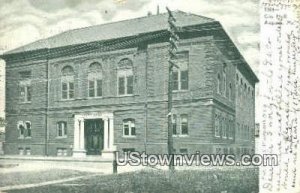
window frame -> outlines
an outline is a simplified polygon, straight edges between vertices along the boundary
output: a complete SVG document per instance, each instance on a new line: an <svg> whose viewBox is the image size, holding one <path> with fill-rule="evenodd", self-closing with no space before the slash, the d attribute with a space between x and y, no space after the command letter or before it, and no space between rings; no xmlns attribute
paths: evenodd
<svg viewBox="0 0 300 193"><path fill-rule="evenodd" d="M31 80L32 74L31 76L31 71L21 71L23 72L19 72L20 79L19 80L19 94L20 102L23 103L31 103L32 101L32 89ZM24 90L23 92L21 91ZM25 94L22 94L23 93Z"/></svg>
<svg viewBox="0 0 300 193"><path fill-rule="evenodd" d="M56 124L56 138L67 138L67 127L68 129L67 122L65 121L58 121ZM64 125L61 129L60 127L60 125ZM60 128L61 130L61 134L62 133L60 136Z"/></svg>
<svg viewBox="0 0 300 193"><path fill-rule="evenodd" d="M137 136L136 129L136 124L135 119L128 118L130 119L124 119L122 123L122 131L123 135L122 136L126 138L135 138ZM126 134L125 133L125 126L128 126L128 135Z"/></svg>
<svg viewBox="0 0 300 193"><path fill-rule="evenodd" d="M133 70L133 63L131 59L127 58L124 58L120 60L118 64L117 75L117 96L121 97L126 96L133 96L135 91L134 86L135 88L135 78ZM121 93L120 90L121 86L121 82L120 79L123 79L123 89L124 93ZM130 91L132 92L129 92Z"/></svg>
<svg viewBox="0 0 300 193"><path fill-rule="evenodd" d="M18 139L25 139L25 131L26 129L23 121L18 121L17 127L18 131ZM23 132L20 131L22 131L20 127L21 125L23 128Z"/></svg>
<svg viewBox="0 0 300 193"><path fill-rule="evenodd" d="M189 136L189 118L188 114L180 114L180 132L179 136ZM183 129L182 128L183 124L183 120L184 118L182 117L186 116L186 122L185 122L187 129L187 133L185 134L184 135L182 131Z"/></svg>
<svg viewBox="0 0 300 193"><path fill-rule="evenodd" d="M61 71L61 82L60 87L61 85L60 93L61 91L61 97L60 95L61 100L65 101L70 100L74 100L75 98L75 73L73 67L69 65L65 66L64 66ZM66 90L64 90L64 84L66 84L67 85ZM66 93L66 98L64 97L64 93Z"/></svg>
<svg viewBox="0 0 300 193"><path fill-rule="evenodd" d="M25 124L25 138L31 138L32 136L32 125L30 121L26 121L24 122ZM30 135L28 135L28 130L27 123L31 124L30 125L30 130L29 128L30 132Z"/></svg>
<svg viewBox="0 0 300 193"><path fill-rule="evenodd" d="M88 76L88 86L87 90L88 94L88 98L102 98L103 96L103 72L101 63L97 62L92 62L89 67ZM93 82L93 88L90 87L91 82ZM91 90L93 90L93 96L89 95L91 94ZM98 83L101 81L101 84ZM100 96L99 93L99 89L100 91Z"/></svg>

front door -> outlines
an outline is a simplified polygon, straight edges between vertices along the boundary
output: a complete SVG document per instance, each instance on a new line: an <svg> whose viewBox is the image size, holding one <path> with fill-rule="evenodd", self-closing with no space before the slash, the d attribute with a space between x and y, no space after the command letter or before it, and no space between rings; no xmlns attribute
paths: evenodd
<svg viewBox="0 0 300 193"><path fill-rule="evenodd" d="M87 155L100 155L103 148L104 140L104 122L100 119L95 119L91 120L85 120L84 124L85 132L85 148L87 152Z"/></svg>

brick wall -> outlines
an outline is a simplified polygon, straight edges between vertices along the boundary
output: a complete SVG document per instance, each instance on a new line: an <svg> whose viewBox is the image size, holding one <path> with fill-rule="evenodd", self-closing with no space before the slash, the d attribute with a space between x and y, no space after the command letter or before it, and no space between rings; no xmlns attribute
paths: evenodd
<svg viewBox="0 0 300 193"><path fill-rule="evenodd" d="M44 154L46 148L49 155L56 155L57 148L67 148L68 156L72 154L74 120L74 114L88 112L114 112L114 130L115 140L118 150L125 148L134 148L139 151L146 151L150 153L167 153L167 116L168 47L168 43L149 43L147 49L131 48L100 53L94 53L69 57L58 58L42 61L7 64L7 101L6 105L8 122L5 152L9 154L17 154L20 146L32 147L31 154ZM174 92L173 96L174 102L174 114L188 114L188 123L189 135L184 137L174 137L174 147L177 153L180 149L188 149L188 152L210 152L214 151L214 145L235 143L231 140L219 140L214 137L214 113L218 110L234 117L236 112L243 111L244 116L238 119L247 119L249 124L254 123L254 101L244 100L244 104L250 107L247 111L241 109L236 109L236 92L235 75L238 69L219 49L212 36L180 40L180 51L188 51L189 91ZM128 58L133 61L134 83L134 96L117 96L117 63L124 58ZM103 96L99 98L88 98L88 67L94 61L101 63L103 71ZM32 102L28 104L20 104L18 97L17 79L11 77L18 77L18 72L25 70L32 70ZM61 69L67 65L72 66L74 70L75 98L67 101L61 100ZM222 72L224 62L227 66L227 84L232 83L233 94L232 101L228 100L228 93L224 96L217 94L217 74ZM32 139L18 139L17 121L24 119L32 122ZM126 138L122 136L123 130L122 121L127 118L133 118L136 122L136 138ZM68 126L67 138L56 138L56 124L60 121L66 121ZM47 97L47 89L46 72L49 68L49 108L46 122L45 110ZM48 145L45 146L46 127L48 130ZM247 113L253 113L251 117L246 117Z"/></svg>

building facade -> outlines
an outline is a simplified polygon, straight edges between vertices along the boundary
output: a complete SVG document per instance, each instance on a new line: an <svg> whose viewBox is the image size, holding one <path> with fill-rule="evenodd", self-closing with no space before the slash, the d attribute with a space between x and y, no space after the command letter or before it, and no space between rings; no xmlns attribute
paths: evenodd
<svg viewBox="0 0 300 193"><path fill-rule="evenodd" d="M4 147L5 154L65 156L83 157L89 155L110 156L112 151L136 151L159 154L167 152L167 130L168 114L167 110L168 72L168 30L167 14L159 14L130 20L73 30L42 40L8 52L1 56L6 62L6 139ZM219 23L213 19L177 11L173 13L177 20L176 24L180 27L178 50L176 62L179 68L173 68L173 108L172 112L174 148L176 153L193 153L197 151L204 153L233 153L240 154L250 152L254 150L255 110L255 83L259 81Z"/></svg>

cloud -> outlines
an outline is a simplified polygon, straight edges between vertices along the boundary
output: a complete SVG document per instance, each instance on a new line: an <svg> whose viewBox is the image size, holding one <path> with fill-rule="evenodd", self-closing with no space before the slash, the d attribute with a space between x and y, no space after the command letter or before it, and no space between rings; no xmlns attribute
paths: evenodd
<svg viewBox="0 0 300 193"><path fill-rule="evenodd" d="M0 51L6 51L39 39L48 37L67 30L105 23L132 18L144 16L150 11L155 14L158 4L160 7L160 11L165 12L166 5L173 10L181 10L213 18L221 22L227 32L234 42L240 49L243 55L249 54L248 48L257 49L258 35L259 18L258 9L259 2L254 0L241 3L237 0L205 0L201 1L189 0L116 0L84 0L86 1L74 0L14 0L10 1L6 0L0 0L1 5L0 10ZM251 59L247 62L251 63L255 60Z"/></svg>

